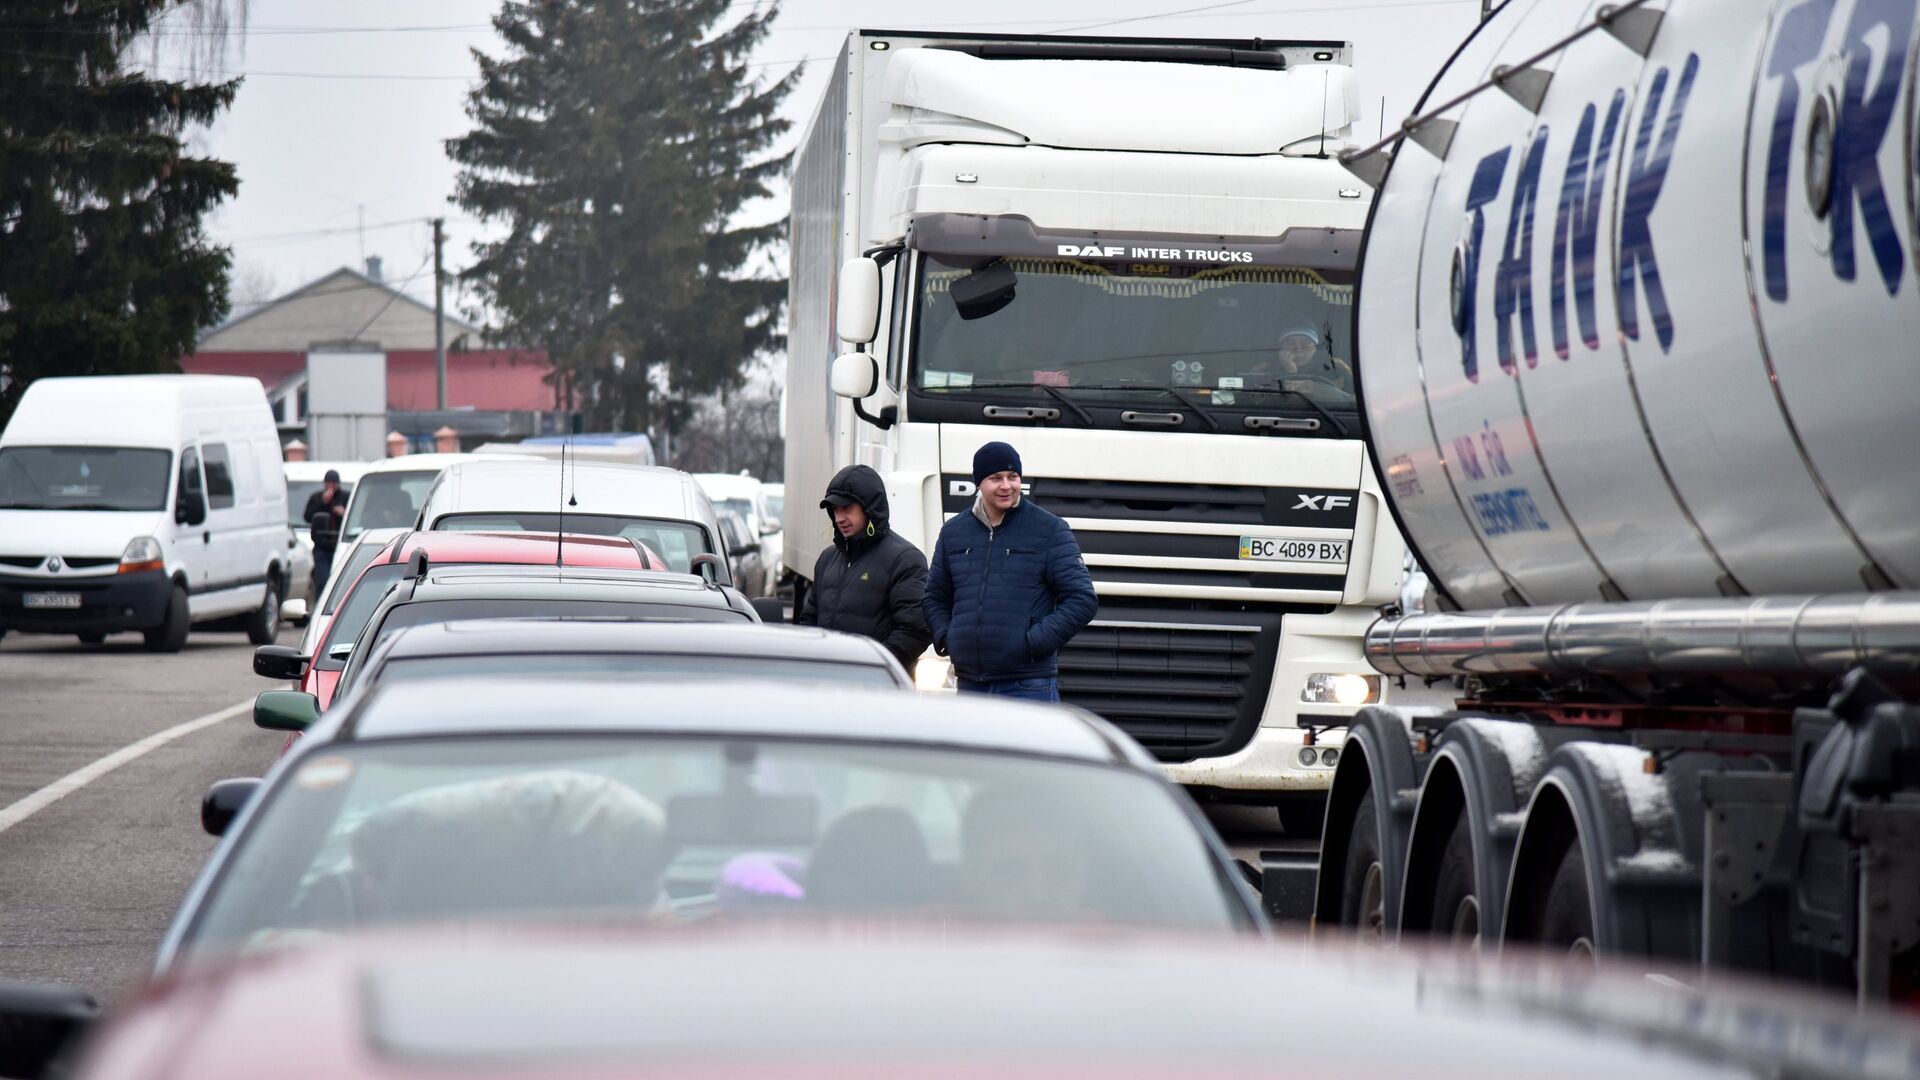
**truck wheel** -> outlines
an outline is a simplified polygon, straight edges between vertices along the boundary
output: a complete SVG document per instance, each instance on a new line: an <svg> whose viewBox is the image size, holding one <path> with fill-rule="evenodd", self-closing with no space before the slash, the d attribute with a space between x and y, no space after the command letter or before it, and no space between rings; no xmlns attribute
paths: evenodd
<svg viewBox="0 0 1920 1080"><path fill-rule="evenodd" d="M1364 799L1352 825L1342 874L1341 925L1357 929L1363 937L1384 938L1384 916L1385 896L1384 871L1379 852L1377 817L1374 800L1369 793Z"/></svg>
<svg viewBox="0 0 1920 1080"><path fill-rule="evenodd" d="M104 642L106 635L100 632L83 632L77 634L78 640L85 645L98 645Z"/></svg>
<svg viewBox="0 0 1920 1080"><path fill-rule="evenodd" d="M1571 958L1592 961L1596 952L1592 906L1582 847L1576 838L1564 855L1548 890L1540 923L1540 943L1550 949L1557 947L1565 949Z"/></svg>
<svg viewBox="0 0 1920 1080"><path fill-rule="evenodd" d="M146 649L152 652L177 653L184 648L190 628L187 592L177 584L171 587L169 601L162 623L157 627L144 631L143 635Z"/></svg>
<svg viewBox="0 0 1920 1080"><path fill-rule="evenodd" d="M1435 879L1433 909L1428 926L1434 935L1446 935L1457 945L1478 949L1482 939L1480 904L1475 893L1471 827L1468 814L1463 809L1443 851Z"/></svg>
<svg viewBox="0 0 1920 1080"><path fill-rule="evenodd" d="M249 640L254 645L272 644L277 634L280 620L280 603L278 578L269 580L261 606L247 618L245 630Z"/></svg>

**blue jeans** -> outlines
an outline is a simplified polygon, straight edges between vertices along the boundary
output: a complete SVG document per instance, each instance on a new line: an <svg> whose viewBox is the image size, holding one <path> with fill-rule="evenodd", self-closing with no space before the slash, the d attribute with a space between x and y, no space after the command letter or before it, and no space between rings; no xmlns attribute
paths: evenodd
<svg viewBox="0 0 1920 1080"><path fill-rule="evenodd" d="M979 682L962 678L957 680L957 691L964 693L976 693L1037 701L1058 703L1060 699L1056 677L1048 677L990 682Z"/></svg>

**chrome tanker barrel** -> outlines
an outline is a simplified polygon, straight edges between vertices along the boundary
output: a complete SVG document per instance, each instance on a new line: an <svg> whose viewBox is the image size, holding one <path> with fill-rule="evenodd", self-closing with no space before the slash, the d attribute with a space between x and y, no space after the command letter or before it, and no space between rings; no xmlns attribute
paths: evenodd
<svg viewBox="0 0 1920 1080"><path fill-rule="evenodd" d="M1460 609L1881 592L1920 587L1920 112L1920 0L1672 0L1621 4L1512 0L1485 22L1439 74L1406 136L1349 166L1379 180L1359 277L1357 356L1372 449L1400 525L1444 598Z"/></svg>

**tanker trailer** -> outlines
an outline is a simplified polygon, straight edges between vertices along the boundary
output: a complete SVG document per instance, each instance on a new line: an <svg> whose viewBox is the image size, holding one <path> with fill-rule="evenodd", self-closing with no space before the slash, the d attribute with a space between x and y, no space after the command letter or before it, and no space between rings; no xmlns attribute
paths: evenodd
<svg viewBox="0 0 1920 1080"><path fill-rule="evenodd" d="M1380 488L1433 585L1438 611L1382 617L1366 637L1370 662L1392 678L1454 681L1458 709L1432 716L1370 707L1350 726L1329 798L1315 897L1317 924L1643 958L1652 969L1744 968L1853 988L1864 998L1913 996L1920 948L1920 591L1920 335L1919 0L1669 0L1618 4L1514 0L1495 11L1455 53L1397 134L1342 160L1377 188L1359 271L1357 331L1361 400Z"/></svg>

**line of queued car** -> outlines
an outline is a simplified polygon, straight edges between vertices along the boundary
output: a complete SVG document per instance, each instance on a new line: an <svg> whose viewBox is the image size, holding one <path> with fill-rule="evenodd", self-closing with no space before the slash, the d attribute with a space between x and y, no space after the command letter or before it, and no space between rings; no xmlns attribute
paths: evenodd
<svg viewBox="0 0 1920 1080"><path fill-rule="evenodd" d="M259 694L254 722L288 741L266 776L218 781L201 800L201 824L220 840L163 938L152 983L103 1023L84 994L0 984L0 1074L105 1078L833 1075L1185 1076L1201 1074L1638 1077L1905 1075L1920 1059L1920 1034L1883 1017L1860 1018L1814 1002L1520 959L1386 953L1358 944L1273 936L1247 872L1154 758L1114 727L1083 710L982 697L919 694L893 655L870 639L778 623L778 600L737 589L729 535L699 483L667 468L498 456L369 468L354 490L333 577L313 600L300 646L260 645L254 671L292 686Z"/></svg>

